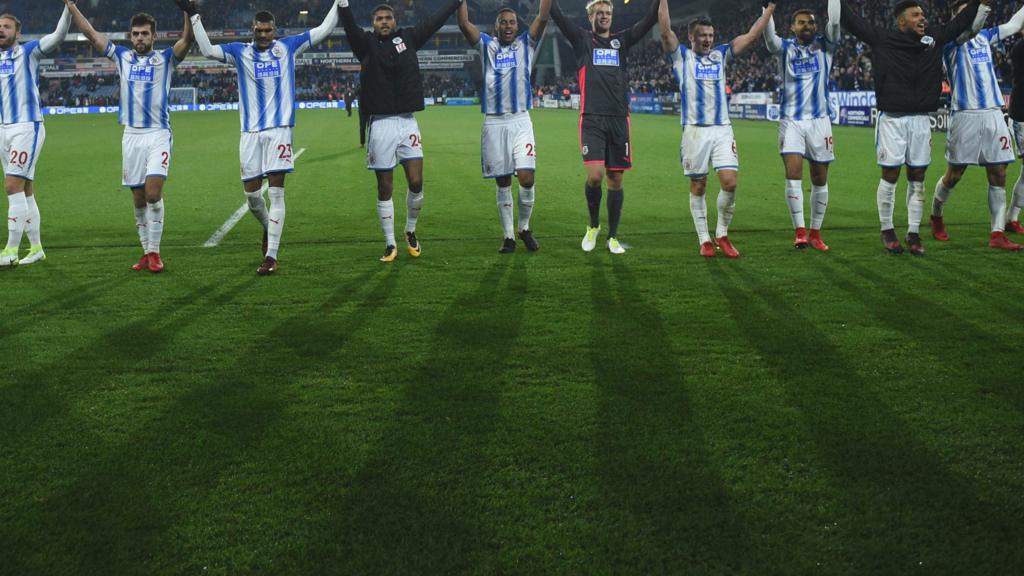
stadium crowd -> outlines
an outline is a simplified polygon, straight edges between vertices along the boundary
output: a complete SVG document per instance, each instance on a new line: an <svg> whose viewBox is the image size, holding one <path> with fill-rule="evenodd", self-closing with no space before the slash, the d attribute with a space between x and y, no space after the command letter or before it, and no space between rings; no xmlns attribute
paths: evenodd
<svg viewBox="0 0 1024 576"><path fill-rule="evenodd" d="M100 75L45 80L42 87L44 101L52 105L79 103L101 105L116 103L116 78ZM762 42L729 64L729 87L732 92L772 92L778 90L777 60L769 54ZM834 90L873 90L871 50L845 32L835 56L830 86ZM659 41L651 41L633 53L629 70L632 91L642 93L669 93L678 91L668 58L663 55ZM117 30L125 28L124 18L138 10L148 10L164 21L176 21L180 13L172 2L156 2L152 0L80 0L98 29ZM358 91L358 78L353 74L329 67L299 67L299 95L301 99L338 100L348 90ZM233 76L214 71L186 70L175 77L175 85L196 87L200 103L236 100L237 96ZM760 3L745 6L737 2L719 2L710 9L718 41L725 42L745 32L760 12ZM203 17L209 28L245 28L260 2L256 0L220 0L202 3ZM477 91L467 70L453 73L433 72L425 75L427 96L475 96ZM273 5L282 27L312 26L319 21L322 1L318 0L280 0ZM48 31L59 14L60 2L51 2L25 13L23 22L26 30ZM868 0L857 3L857 10L870 21L882 26L892 26L892 0ZM826 0L813 0L782 6L774 20L780 36L789 37L789 16L796 7L810 5L824 19ZM574 74L570 73L561 78L537 83L538 92L565 97L580 90ZM399 0L394 3L400 20L417 18L433 9L440 0ZM624 27L640 17L647 4L641 0L617 7L616 28ZM1007 57L1011 43L1000 43L994 51L997 72L1008 85L1011 73ZM1016 9L1015 3L994 3L990 26L1006 21ZM946 21L949 17L947 4L922 0L930 20ZM66 43L62 50L62 57L97 57L86 44ZM474 0L473 5L485 15L506 4L498 0ZM512 0L511 5L523 15L533 14L535 0ZM330 39L325 44L324 51L347 51L349 46L342 39ZM686 15L677 19L677 33L681 41L686 42ZM580 24L586 25L580 8L573 12ZM0 12L11 7L12 2L0 0Z"/></svg>

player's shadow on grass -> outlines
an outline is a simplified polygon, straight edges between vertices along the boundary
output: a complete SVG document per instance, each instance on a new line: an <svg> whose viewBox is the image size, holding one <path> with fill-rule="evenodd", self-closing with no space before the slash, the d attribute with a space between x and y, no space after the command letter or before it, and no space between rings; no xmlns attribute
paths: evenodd
<svg viewBox="0 0 1024 576"><path fill-rule="evenodd" d="M77 470L75 478L27 517L25 533L10 536L11 543L32 543L38 549L54 548L58 553L52 558L63 566L74 565L84 573L130 572L151 574L171 565L178 569L187 564L181 549L168 545L172 527L202 522L210 510L199 505L209 493L217 490L221 476L244 466L259 455L260 442L279 421L290 399L289 383L321 365L307 361L299 370L290 362L295 351L278 340L291 332L270 330L264 337L241 343L230 355L237 360L226 363L210 375L199 375L184 392L166 403L128 442L109 445L95 438L92 443L104 447ZM305 312L310 326L345 298L358 298L365 289L367 302L386 294L393 280L386 276L378 283L367 283L382 272L377 268L340 286L324 306ZM180 300L197 302L197 308L230 303L255 280L248 280L220 293L210 286ZM234 513L225 516L239 525L218 526L234 541L245 541L248 528ZM200 315L186 305L176 312L181 321L193 322ZM362 310L343 325L354 331L368 310ZM15 553L14 560L45 564L46 560ZM339 330L331 341L340 346L347 340ZM191 565L196 572L203 567Z"/></svg>
<svg viewBox="0 0 1024 576"><path fill-rule="evenodd" d="M10 310L5 310L0 321L0 345L13 336L29 329L38 327L38 322L46 320L53 314L69 310L75 311L85 309L94 301L106 293L109 286L109 279L105 277L93 279L87 282L77 283L65 290L50 294L44 289L39 291L40 297L38 301ZM20 353L18 358L25 358Z"/></svg>
<svg viewBox="0 0 1024 576"><path fill-rule="evenodd" d="M590 348L596 383L598 432L593 446L600 469L596 471L604 495L597 525L613 530L596 534L586 545L594 559L595 567L615 573L655 574L682 573L694 566L708 567L711 572L726 573L756 566L743 519L708 452L708 443L701 425L695 421L681 363L700 360L675 350L661 315L636 282L628 264L614 259L612 265L597 259L590 267L591 325L587 328L592 337Z"/></svg>
<svg viewBox="0 0 1024 576"><path fill-rule="evenodd" d="M492 486L500 472L495 461L504 450L496 430L503 426L499 408L505 382L503 376L520 331L528 285L525 267L518 258L499 258L488 268L475 289L456 298L438 318L429 351L415 370L406 374L385 363L401 386L395 409L378 442L351 479L347 480L322 506L330 510L321 535L301 557L311 566L334 566L346 574L439 574L477 572L485 561L493 562L501 545L487 519L494 516L485 486Z"/></svg>
<svg viewBox="0 0 1024 576"><path fill-rule="evenodd" d="M955 371L966 388L973 388L984 394L996 394L1008 401L1019 411L1024 412L1024 391L1021 386L1020 365L1020 348L998 331L987 331L962 318L957 307L946 306L905 290L900 280L885 277L849 259L838 259L826 266L832 270L831 281L861 303L875 319L906 338L906 342L919 346L937 357L933 360L943 373ZM856 285L850 279L850 274L855 274L871 286ZM979 302L980 307L986 307L992 298ZM965 347L961 342L972 343ZM979 349L986 353L978 355Z"/></svg>
<svg viewBox="0 0 1024 576"><path fill-rule="evenodd" d="M1020 570L1022 548L1007 546L1008 540L1019 540L1019 520L983 500L981 490L969 478L948 468L934 452L914 435L898 414L871 392L871 387L885 383L869 382L840 350L791 304L790 299L739 266L724 278L716 277L718 287L729 302L735 322L750 347L758 351L766 367L776 374L791 403L797 408L815 445L815 454L829 468L824 473L837 502L820 502L819 509L836 509L831 519L840 529L836 549L823 552L824 571L845 566L859 573L903 572L920 569L919 561L941 573L1012 573ZM786 530L807 530L808 526L792 526Z"/></svg>

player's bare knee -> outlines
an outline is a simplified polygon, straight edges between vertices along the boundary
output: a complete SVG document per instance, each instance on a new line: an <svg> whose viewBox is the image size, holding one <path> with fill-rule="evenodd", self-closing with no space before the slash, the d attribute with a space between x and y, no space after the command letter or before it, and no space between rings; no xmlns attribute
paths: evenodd
<svg viewBox="0 0 1024 576"><path fill-rule="evenodd" d="M17 177L9 176L5 178L5 190L8 195L16 194L24 192L28 194L27 185L27 181Z"/></svg>
<svg viewBox="0 0 1024 576"><path fill-rule="evenodd" d="M882 169L881 174L881 179L885 181L890 184L896 184L898 181L900 175L901 169L900 167L887 167Z"/></svg>
<svg viewBox="0 0 1024 576"><path fill-rule="evenodd" d="M923 182L925 178L926 168L915 168L907 167L907 180L913 182Z"/></svg>
<svg viewBox="0 0 1024 576"><path fill-rule="evenodd" d="M1002 164L996 165L988 166L986 170L989 185L997 187L1005 187L1006 181L1006 165Z"/></svg>
<svg viewBox="0 0 1024 576"><path fill-rule="evenodd" d="M496 185L503 188L511 186L512 182L512 176L502 176L495 179ZM520 176L520 183L522 182L522 178Z"/></svg>
<svg viewBox="0 0 1024 576"><path fill-rule="evenodd" d="M518 180L520 187L526 188L530 188L534 186L535 182L535 175L533 171L520 171L517 175Z"/></svg>
<svg viewBox="0 0 1024 576"><path fill-rule="evenodd" d="M706 187L706 178L701 178L699 179L691 179L690 184L690 194L694 196L701 196L705 195Z"/></svg>

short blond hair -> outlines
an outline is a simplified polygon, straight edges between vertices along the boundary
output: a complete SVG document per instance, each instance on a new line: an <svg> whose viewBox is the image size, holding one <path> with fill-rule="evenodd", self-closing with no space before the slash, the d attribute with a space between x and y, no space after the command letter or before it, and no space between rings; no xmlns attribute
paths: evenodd
<svg viewBox="0 0 1024 576"><path fill-rule="evenodd" d="M595 11L595 6L599 4L607 4L609 8L613 10L614 8L611 0L590 0L586 5L586 10L588 17L593 15Z"/></svg>
<svg viewBox="0 0 1024 576"><path fill-rule="evenodd" d="M21 28L21 23L19 19L12 14L6 13L0 15L0 19L8 19L13 21L15 25L16 32L20 32Z"/></svg>

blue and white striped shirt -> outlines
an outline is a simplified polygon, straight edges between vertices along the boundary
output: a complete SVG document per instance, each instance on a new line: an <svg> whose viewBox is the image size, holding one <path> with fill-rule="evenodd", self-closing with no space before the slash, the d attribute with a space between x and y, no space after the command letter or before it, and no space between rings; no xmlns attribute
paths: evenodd
<svg viewBox="0 0 1024 576"><path fill-rule="evenodd" d="M804 120L828 117L830 109L828 85L830 71L836 46L823 35L818 35L809 45L805 46L791 39L783 39L780 61L780 74L783 79L783 85L781 107L781 117L794 120Z"/></svg>
<svg viewBox="0 0 1024 576"><path fill-rule="evenodd" d="M730 125L726 92L726 67L728 58L732 55L731 45L727 43L715 47L706 55L700 56L682 44L672 53L673 71L679 86L681 101L681 125Z"/></svg>
<svg viewBox="0 0 1024 576"><path fill-rule="evenodd" d="M950 99L952 111L995 109L1001 108L1004 103L995 72L991 48L991 44L1000 40L999 27L992 27L981 31L965 43L949 42L943 49L943 57L951 90Z"/></svg>
<svg viewBox="0 0 1024 576"><path fill-rule="evenodd" d="M39 122L43 121L38 84L40 61L43 55L39 41L31 41L23 44L16 44L7 50L0 52L0 123L6 125L29 122Z"/></svg>
<svg viewBox="0 0 1024 576"><path fill-rule="evenodd" d="M179 62L175 57L173 48L140 56L136 51L109 43L105 55L117 65L120 78L120 100L119 123L127 127L143 129L154 128L170 129L168 93L170 89L172 75Z"/></svg>
<svg viewBox="0 0 1024 576"><path fill-rule="evenodd" d="M227 62L235 65L239 86L239 106L242 132L255 132L278 127L293 127L295 123L296 91L295 84L295 57L311 47L309 31L301 34L278 39L266 51L260 51L251 43L232 43L221 45Z"/></svg>
<svg viewBox="0 0 1024 576"><path fill-rule="evenodd" d="M481 33L477 47L480 51L483 70L483 88L481 102L481 109L484 114L503 114L524 112L532 109L532 98L531 69L538 44L527 31L521 34L509 45L502 45L497 38Z"/></svg>

